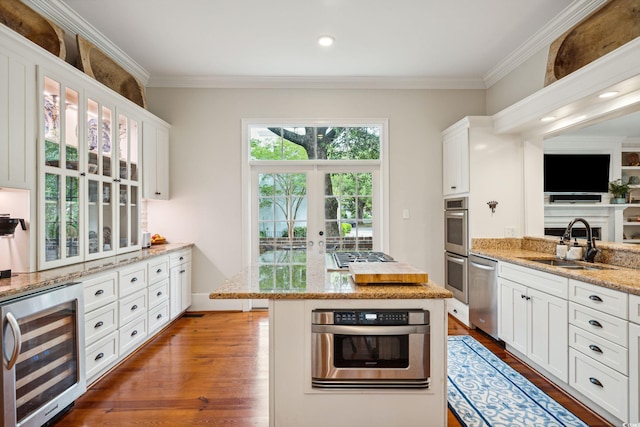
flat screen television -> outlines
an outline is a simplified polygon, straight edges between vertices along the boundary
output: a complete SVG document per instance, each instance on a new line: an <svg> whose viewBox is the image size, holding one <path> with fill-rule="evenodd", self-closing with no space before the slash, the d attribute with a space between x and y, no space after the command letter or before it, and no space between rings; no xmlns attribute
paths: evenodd
<svg viewBox="0 0 640 427"><path fill-rule="evenodd" d="M608 188L610 168L610 154L544 154L544 193L604 193L608 192Z"/></svg>

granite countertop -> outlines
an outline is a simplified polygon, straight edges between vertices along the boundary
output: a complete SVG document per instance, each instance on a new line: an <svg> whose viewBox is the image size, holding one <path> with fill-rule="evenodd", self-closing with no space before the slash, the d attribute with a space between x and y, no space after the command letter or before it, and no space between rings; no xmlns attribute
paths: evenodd
<svg viewBox="0 0 640 427"><path fill-rule="evenodd" d="M389 285L385 284L369 285L356 285L348 272L327 271L324 257L320 257L308 263L304 270L305 276L294 283L278 280L275 286L271 277L265 282L263 273L261 283L260 266L253 266L227 280L222 286L210 294L210 299L428 299L451 298L452 294L443 287L432 282L402 285Z"/></svg>
<svg viewBox="0 0 640 427"><path fill-rule="evenodd" d="M603 269L585 270L577 270L548 265L532 261L532 259L555 259L555 253L551 249L555 250L555 240L549 244L543 239L525 238L523 239L484 239L480 242L474 242L471 253L501 261L505 261L511 263L573 279L632 294L640 295L640 269L628 267L632 265L640 266L637 259L633 258L620 265L598 262L593 264ZM636 257L634 253L626 253L625 258ZM577 262L589 266L590 263L579 261Z"/></svg>
<svg viewBox="0 0 640 427"><path fill-rule="evenodd" d="M193 246L193 243L169 243L160 245L155 245L150 248L110 257L32 273L20 273L10 278L0 280L0 302L6 300L42 290L73 281L81 281L83 277L120 267L154 257L163 255Z"/></svg>

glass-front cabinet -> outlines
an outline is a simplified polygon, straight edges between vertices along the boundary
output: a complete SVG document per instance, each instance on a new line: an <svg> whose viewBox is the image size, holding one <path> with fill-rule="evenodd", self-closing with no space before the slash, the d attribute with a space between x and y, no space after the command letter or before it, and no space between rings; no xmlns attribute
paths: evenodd
<svg viewBox="0 0 640 427"><path fill-rule="evenodd" d="M39 238L38 269L46 269L140 249L140 192L141 124L139 119L118 105L118 98L109 93L82 88L83 82L74 83L73 77L66 79L42 68L38 70L41 114L42 119L38 141L39 169Z"/></svg>

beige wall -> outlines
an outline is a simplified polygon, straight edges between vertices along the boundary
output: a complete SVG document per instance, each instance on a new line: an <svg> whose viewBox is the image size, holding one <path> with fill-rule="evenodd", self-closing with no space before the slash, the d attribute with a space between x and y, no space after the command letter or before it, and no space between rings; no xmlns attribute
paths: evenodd
<svg viewBox="0 0 640 427"><path fill-rule="evenodd" d="M487 106L486 111L487 115L492 115L538 91L544 87L544 81L549 48L547 47L538 52L487 90L486 98L487 100Z"/></svg>
<svg viewBox="0 0 640 427"><path fill-rule="evenodd" d="M194 256L193 293L205 293L216 288L228 277L238 272L242 268L241 147L241 119L246 118L388 118L390 141L390 253L398 259L411 263L426 270L434 281L443 284L443 233L441 131L465 115L481 115L485 113L485 90L347 90L309 89L185 89L149 88L147 92L150 111L171 123L171 201L148 202L149 231L164 234L171 241L190 241L195 243ZM409 209L411 216L407 221L402 219L402 209Z"/></svg>

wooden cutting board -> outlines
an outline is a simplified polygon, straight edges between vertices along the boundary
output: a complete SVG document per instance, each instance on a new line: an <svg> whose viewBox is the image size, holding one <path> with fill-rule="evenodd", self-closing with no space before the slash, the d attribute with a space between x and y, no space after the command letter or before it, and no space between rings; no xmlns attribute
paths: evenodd
<svg viewBox="0 0 640 427"><path fill-rule="evenodd" d="M349 270L354 282L360 285L375 284L407 284L424 283L428 282L428 274L408 264L400 262L374 262L370 263L360 262L351 262L349 265Z"/></svg>

